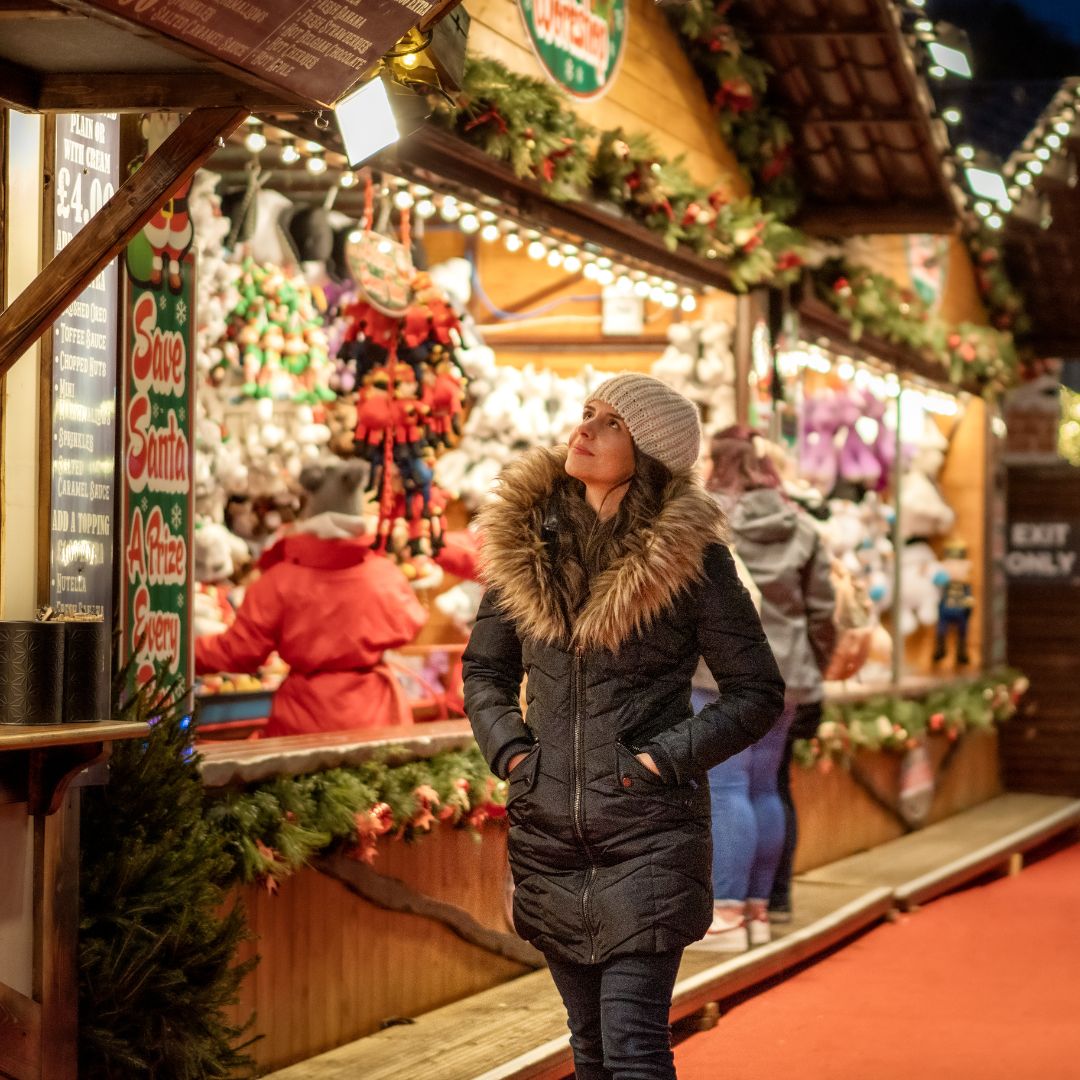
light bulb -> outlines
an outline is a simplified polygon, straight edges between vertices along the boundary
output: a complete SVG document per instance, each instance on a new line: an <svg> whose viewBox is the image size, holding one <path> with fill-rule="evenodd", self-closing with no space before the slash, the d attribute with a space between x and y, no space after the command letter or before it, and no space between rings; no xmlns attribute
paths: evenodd
<svg viewBox="0 0 1080 1080"><path fill-rule="evenodd" d="M1042 160L1033 160L1028 163L1028 170L1035 175L1040 175L1043 171L1044 166Z"/></svg>
<svg viewBox="0 0 1080 1080"><path fill-rule="evenodd" d="M592 262L589 262L584 265L583 271L583 275L587 280L594 281L598 281L600 273L602 272L596 264Z"/></svg>
<svg viewBox="0 0 1080 1080"><path fill-rule="evenodd" d="M677 294L670 292L664 291L661 300L663 307L670 310L678 307L680 302Z"/></svg>
<svg viewBox="0 0 1080 1080"><path fill-rule="evenodd" d="M951 107L943 110L942 117L947 124L954 125L961 123L963 115L960 109L956 107Z"/></svg>
<svg viewBox="0 0 1080 1080"><path fill-rule="evenodd" d="M614 272L609 268L603 268L598 266L597 277L598 283L603 287L607 287L613 284L615 277Z"/></svg>
<svg viewBox="0 0 1080 1080"><path fill-rule="evenodd" d="M492 242L498 239L500 234L498 226L492 222L483 226L480 232L481 239L487 242Z"/></svg>
<svg viewBox="0 0 1080 1080"><path fill-rule="evenodd" d="M484 210L479 213L479 218L482 223L485 224L495 223L498 219L496 214L489 210Z"/></svg>
<svg viewBox="0 0 1080 1080"><path fill-rule="evenodd" d="M1071 125L1068 121L1059 121L1053 126L1056 133L1062 136L1068 136L1071 131Z"/></svg>
<svg viewBox="0 0 1080 1080"><path fill-rule="evenodd" d="M573 274L579 272L582 268L582 263L579 257L575 255L568 255L564 261L564 267L567 272Z"/></svg>
<svg viewBox="0 0 1080 1080"><path fill-rule="evenodd" d="M690 313L696 311L698 305L696 298L693 294L687 293L681 298L680 307L683 312Z"/></svg>
<svg viewBox="0 0 1080 1080"><path fill-rule="evenodd" d="M617 278L616 287L620 293L631 293L634 288L634 283L627 275L623 274Z"/></svg>
<svg viewBox="0 0 1080 1080"><path fill-rule="evenodd" d="M633 291L635 295L641 298L649 297L650 291L650 286L646 280L639 280L633 284Z"/></svg>
<svg viewBox="0 0 1080 1080"><path fill-rule="evenodd" d="M547 250L544 244L538 240L534 240L529 243L527 251L529 258L537 261L544 258Z"/></svg>
<svg viewBox="0 0 1080 1080"><path fill-rule="evenodd" d="M992 211L992 207L990 203L983 201L979 201L975 203L974 209L979 215L985 217L989 216Z"/></svg>
<svg viewBox="0 0 1080 1080"><path fill-rule="evenodd" d="M547 256L547 262L550 267L555 268L560 267L563 262L563 257L560 251L556 249L551 249Z"/></svg>
<svg viewBox="0 0 1080 1080"><path fill-rule="evenodd" d="M440 215L445 222L451 223L457 220L462 215L457 201L453 196L446 196L443 200Z"/></svg>
<svg viewBox="0 0 1080 1080"><path fill-rule="evenodd" d="M286 165L294 164L300 159L301 154L295 143L291 138L283 141L281 145L280 156L281 162Z"/></svg>
<svg viewBox="0 0 1080 1080"><path fill-rule="evenodd" d="M339 186L345 188L351 188L356 185L357 179L354 173L350 171L347 171L342 173L339 179Z"/></svg>
<svg viewBox="0 0 1080 1080"><path fill-rule="evenodd" d="M957 148L957 155L964 160L972 160L975 156L975 148L967 144L963 144Z"/></svg>
<svg viewBox="0 0 1080 1080"><path fill-rule="evenodd" d="M267 139L261 122L254 118L250 118L248 122L248 130L243 142L245 146L251 153L258 153L265 149L267 145Z"/></svg>
<svg viewBox="0 0 1080 1080"><path fill-rule="evenodd" d="M1035 154L1036 158L1044 162L1050 159L1052 155L1050 149L1044 146L1041 146L1036 149Z"/></svg>
<svg viewBox="0 0 1080 1080"><path fill-rule="evenodd" d="M943 67L939 65L934 65L929 68L929 73L931 77L941 80L945 79L947 75L947 70Z"/></svg>
<svg viewBox="0 0 1080 1080"><path fill-rule="evenodd" d="M1060 136L1055 133L1051 133L1046 136L1045 141L1047 145L1053 149L1059 149L1062 141Z"/></svg>
<svg viewBox="0 0 1080 1080"><path fill-rule="evenodd" d="M659 286L653 286L648 292L649 299L656 303L663 303L664 299L667 294L663 288Z"/></svg>
<svg viewBox="0 0 1080 1080"><path fill-rule="evenodd" d="M1022 187L1025 187L1031 184L1032 180L1031 174L1025 170L1020 170L1015 177L1016 183Z"/></svg>
<svg viewBox="0 0 1080 1080"><path fill-rule="evenodd" d="M402 188L396 192L393 198L393 204L399 210L406 210L412 208L415 201L411 192L406 188Z"/></svg>
<svg viewBox="0 0 1080 1080"><path fill-rule="evenodd" d="M461 231L467 234L474 234L479 228L479 220L475 213L465 213L460 219L459 224Z"/></svg>
<svg viewBox="0 0 1080 1080"><path fill-rule="evenodd" d="M987 219L987 225L994 230L1000 230L1003 226L1003 220L1001 216L995 213L990 215Z"/></svg>
<svg viewBox="0 0 1080 1080"><path fill-rule="evenodd" d="M849 362L841 362L837 368L837 373L840 379L844 381L851 381L855 374L855 367Z"/></svg>
<svg viewBox="0 0 1080 1080"><path fill-rule="evenodd" d="M506 235L504 243L508 251L515 253L521 250L524 243L519 233L515 232L511 232Z"/></svg>
<svg viewBox="0 0 1080 1080"><path fill-rule="evenodd" d="M400 57L403 66L410 70L418 64L418 57L416 52L409 52Z"/></svg>
<svg viewBox="0 0 1080 1080"><path fill-rule="evenodd" d="M419 218L427 220L436 214L436 207L433 201L429 198L422 198L416 205L415 212Z"/></svg>
<svg viewBox="0 0 1080 1080"><path fill-rule="evenodd" d="M314 175L320 175L325 173L327 169L327 163L321 151L318 153L312 153L306 162L306 169Z"/></svg>
<svg viewBox="0 0 1080 1080"><path fill-rule="evenodd" d="M610 269L612 266L612 259L602 256L597 259L597 264L600 269Z"/></svg>

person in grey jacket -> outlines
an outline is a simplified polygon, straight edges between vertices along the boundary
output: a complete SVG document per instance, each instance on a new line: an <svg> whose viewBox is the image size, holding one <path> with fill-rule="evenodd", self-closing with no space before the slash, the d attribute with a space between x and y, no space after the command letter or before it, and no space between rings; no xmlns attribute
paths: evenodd
<svg viewBox="0 0 1080 1080"><path fill-rule="evenodd" d="M789 825L778 787L778 774L785 757L787 737L798 711L822 701L823 675L835 646L834 599L828 555L810 519L783 496L776 473L747 440L720 436L711 442L711 473L707 485L727 515L735 549L760 591L761 621L785 681L785 707L780 721L762 740L712 770L714 920L705 944L719 950L737 951L771 940L768 908ZM712 699L707 690L695 688L694 705L702 708Z"/></svg>
<svg viewBox="0 0 1080 1080"><path fill-rule="evenodd" d="M782 711L784 686L754 608L723 539L723 514L693 474L701 442L696 406L656 379L631 373L605 381L590 397L568 447L531 450L503 471L496 501L481 515L483 576L488 588L464 657L464 703L478 743L494 772L508 782L509 856L515 883L513 921L518 932L543 952L567 1010L578 1080L671 1080L675 1075L667 1021L682 950L707 932L712 914L708 769L764 736ZM719 700L695 714L691 707L691 675L702 656L720 688ZM527 674L527 715L521 714L522 675Z"/></svg>

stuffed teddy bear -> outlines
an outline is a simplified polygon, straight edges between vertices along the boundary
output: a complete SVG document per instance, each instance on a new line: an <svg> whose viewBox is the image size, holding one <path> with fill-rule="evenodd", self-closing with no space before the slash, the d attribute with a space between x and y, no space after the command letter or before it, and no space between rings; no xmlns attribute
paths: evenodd
<svg viewBox="0 0 1080 1080"><path fill-rule="evenodd" d="M236 609L242 598L242 590L238 590L232 583L235 573L249 561L249 551L243 540L233 534L223 525L211 522L197 525L194 536L194 574L196 585L194 600L193 631L196 637L224 632L234 622Z"/></svg>
<svg viewBox="0 0 1080 1080"><path fill-rule="evenodd" d="M261 576L249 586L232 627L223 633L196 639L196 674L223 672L254 672L275 650L291 671L274 695L266 736L366 728L410 722L411 712L390 670L382 663L383 652L410 643L426 621L426 614L401 570L389 559L374 552L364 515L367 468L362 462L332 462L304 468L299 479L308 496L303 519L263 552L258 564Z"/></svg>

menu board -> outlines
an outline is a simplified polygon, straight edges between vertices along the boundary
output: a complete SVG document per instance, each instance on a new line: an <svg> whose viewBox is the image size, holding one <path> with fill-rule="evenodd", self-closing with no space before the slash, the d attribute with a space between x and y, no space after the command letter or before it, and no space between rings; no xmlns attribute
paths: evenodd
<svg viewBox="0 0 1080 1080"><path fill-rule="evenodd" d="M166 203L129 245L124 262L126 324L121 427L123 434L121 589L122 654L134 659L133 680L140 686L158 674L180 678L189 685L192 678L192 633L191 629L193 498L194 324L195 268L187 196L189 184Z"/></svg>
<svg viewBox="0 0 1080 1080"><path fill-rule="evenodd" d="M52 447L50 525L50 606L61 613L100 616L110 627L112 610L115 485L115 423L117 372L117 307L118 269L116 260L106 267L54 323L52 337ZM119 122L116 114L65 114L56 116L53 253L61 251L116 189L119 182Z"/></svg>
<svg viewBox="0 0 1080 1080"><path fill-rule="evenodd" d="M433 12L437 5L426 0L90 0L90 4L188 45L314 103L332 106L355 84L362 74L395 44L399 38Z"/></svg>

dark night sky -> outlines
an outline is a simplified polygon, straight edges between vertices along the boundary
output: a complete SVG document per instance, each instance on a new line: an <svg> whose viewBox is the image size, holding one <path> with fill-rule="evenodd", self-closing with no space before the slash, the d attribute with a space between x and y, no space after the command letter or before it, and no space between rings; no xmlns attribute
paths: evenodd
<svg viewBox="0 0 1080 1080"><path fill-rule="evenodd" d="M1080 42L1080 0L1018 0L1021 7L1040 20L1062 30L1076 42Z"/></svg>

